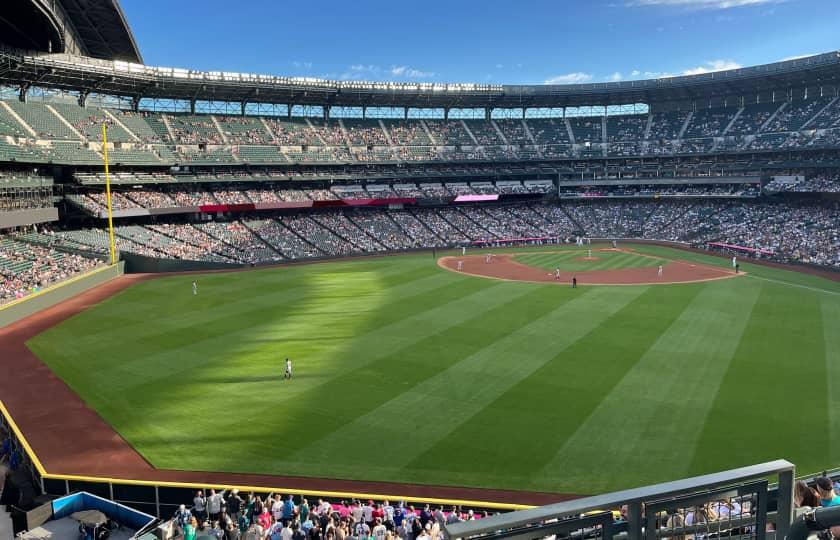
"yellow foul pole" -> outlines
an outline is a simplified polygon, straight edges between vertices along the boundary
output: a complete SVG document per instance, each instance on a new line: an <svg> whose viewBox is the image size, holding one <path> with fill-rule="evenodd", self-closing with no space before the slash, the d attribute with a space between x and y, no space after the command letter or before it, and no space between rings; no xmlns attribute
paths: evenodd
<svg viewBox="0 0 840 540"><path fill-rule="evenodd" d="M107 140L107 129L104 122L102 125L102 133L104 164L106 184L107 205L109 232L110 258L110 264L116 264L116 259L114 233L112 215L112 205L110 184L109 167Z"/></svg>

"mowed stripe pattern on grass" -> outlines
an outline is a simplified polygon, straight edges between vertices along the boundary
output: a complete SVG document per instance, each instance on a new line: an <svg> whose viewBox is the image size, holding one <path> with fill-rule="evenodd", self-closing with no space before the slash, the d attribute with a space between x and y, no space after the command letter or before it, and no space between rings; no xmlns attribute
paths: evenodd
<svg viewBox="0 0 840 540"><path fill-rule="evenodd" d="M840 296L762 280L735 280L674 286L572 288L479 279L440 270L429 256L403 256L199 277L199 296L191 295L192 276L159 279L135 286L32 340L28 345L151 462L161 468L263 473L587 493L616 489L780 457L817 469L830 464L838 443L837 407ZM282 363L287 355L295 362L295 380L282 382ZM796 282L799 276L774 270L768 277ZM683 258L684 253L652 248L662 258ZM596 252L631 257L656 265L656 259L615 252ZM587 254L576 251L535 255L577 257Z"/></svg>

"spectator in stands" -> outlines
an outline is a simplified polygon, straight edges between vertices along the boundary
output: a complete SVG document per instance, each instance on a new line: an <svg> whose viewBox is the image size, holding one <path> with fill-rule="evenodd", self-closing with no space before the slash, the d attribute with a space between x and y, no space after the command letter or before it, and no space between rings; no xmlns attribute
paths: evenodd
<svg viewBox="0 0 840 540"><path fill-rule="evenodd" d="M820 499L820 505L823 507L831 507L840 505L840 495L836 494L832 480L823 472L823 476L816 479L816 489Z"/></svg>
<svg viewBox="0 0 840 540"><path fill-rule="evenodd" d="M283 503L282 508L282 516L284 524L289 524L294 518L297 511L296 505L294 505L293 497L290 493L287 498Z"/></svg>
<svg viewBox="0 0 840 540"><path fill-rule="evenodd" d="M794 499L794 503L797 508L805 507L816 508L821 506L820 498L815 489L811 487L803 480L799 480L795 482Z"/></svg>
<svg viewBox="0 0 840 540"><path fill-rule="evenodd" d="M204 494L204 490L198 490L193 500L193 511L200 524L207 520L207 514L206 510L207 506L207 500Z"/></svg>
<svg viewBox="0 0 840 540"><path fill-rule="evenodd" d="M209 514L209 517L212 522L218 522L222 511L222 506L224 502L224 495L225 491L218 493L213 489L210 490L210 495L207 499L207 510Z"/></svg>
<svg viewBox="0 0 840 540"><path fill-rule="evenodd" d="M239 495L239 489L233 489L227 500L227 510L233 521L238 521L241 513L242 505L243 501Z"/></svg>
<svg viewBox="0 0 840 540"><path fill-rule="evenodd" d="M173 519L177 527L183 532L186 525L192 521L193 517L191 513L184 504L181 504L175 514Z"/></svg>
<svg viewBox="0 0 840 540"><path fill-rule="evenodd" d="M183 530L183 534L184 540L195 540L197 528L198 528L198 522L194 516L185 525Z"/></svg>

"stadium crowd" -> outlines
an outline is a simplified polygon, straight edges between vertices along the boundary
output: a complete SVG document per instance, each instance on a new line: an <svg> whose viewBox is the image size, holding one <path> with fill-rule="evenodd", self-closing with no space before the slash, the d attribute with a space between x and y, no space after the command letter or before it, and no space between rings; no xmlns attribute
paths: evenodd
<svg viewBox="0 0 840 540"><path fill-rule="evenodd" d="M269 494L264 497L256 493L240 494L238 490L216 492L211 489L206 494L204 490L197 491L190 507L183 503L176 511L172 520L178 534L186 540L193 540L198 536L208 536L221 540L442 540L441 524L480 519L489 515L486 511L477 512L454 506L445 509L441 506L419 505L415 507L401 501L393 505L387 500L379 502L354 500L331 503L322 499L310 503L306 498Z"/></svg>
<svg viewBox="0 0 840 540"><path fill-rule="evenodd" d="M0 123L0 139L14 138L0 147L0 159L7 153L16 160L39 162L98 163L102 158L97 146L101 123L110 125L111 139L121 145L112 149L115 162L154 165L183 163L204 164L248 163L253 164L348 162L497 161L512 161L573 157L694 155L703 153L833 148L840 146L840 107L834 99L824 97L696 110L586 117L471 120L451 119L366 119L354 118L229 116L205 114L139 113L90 107L86 108L64 102L52 104L53 113L43 104L5 101L18 115Z"/></svg>
<svg viewBox="0 0 840 540"><path fill-rule="evenodd" d="M86 257L61 251L49 246L36 245L6 237L0 237L0 297L0 303L6 302L21 298L47 287L94 268L102 263L100 259Z"/></svg>
<svg viewBox="0 0 840 540"><path fill-rule="evenodd" d="M599 238L640 238L684 242L701 248L713 242L738 245L751 250L765 250L765 256L781 261L793 261L840 268L840 228L836 227L840 202L811 200L795 201L735 198L636 199L605 197L566 200L560 203L536 202L512 204L438 207L335 209L306 213L261 215L259 219L238 219L197 223L160 223L152 225L119 225L115 228L117 245L121 250L156 257L248 264L316 257L371 253L398 250L506 242L511 239L544 238L565 241L577 235ZM57 231L43 235L49 245L105 253L107 236L97 228L71 231Z"/></svg>
<svg viewBox="0 0 840 540"><path fill-rule="evenodd" d="M191 505L181 504L171 519L176 535L186 540L194 540L198 535L222 540L440 540L444 538L442 526L486 518L490 513L456 506L411 505L404 502L345 500L330 502L319 498L311 503L304 497L271 493L266 496L254 493L242 494L236 489L218 492L197 490ZM664 537L685 540L754 533L756 516L754 495L739 495L721 499L712 499L704 503L657 512L653 521ZM811 481L798 480L795 485L793 502L798 513L812 508L840 506L840 485L825 473ZM611 510L618 531L628 520L629 507L625 505ZM840 526L831 530L836 535L840 530ZM768 530L773 531L774 524L768 523Z"/></svg>

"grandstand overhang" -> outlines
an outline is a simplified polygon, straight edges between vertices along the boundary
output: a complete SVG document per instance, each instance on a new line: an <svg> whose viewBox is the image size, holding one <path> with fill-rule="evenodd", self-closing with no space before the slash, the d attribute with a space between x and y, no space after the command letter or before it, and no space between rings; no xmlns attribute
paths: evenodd
<svg viewBox="0 0 840 540"><path fill-rule="evenodd" d="M840 86L840 51L758 66L698 75L621 82L569 85L416 84L382 82L336 81L218 72L203 72L170 68L160 68L125 62L100 60L64 54L28 55L12 50L0 51L1 83L25 86L41 86L87 93L93 92L137 98L148 98L332 106L439 108L515 108L603 106L639 103L655 104L712 101L734 96L765 96L762 101L779 101L794 89L817 91L821 88Z"/></svg>
<svg viewBox="0 0 840 540"><path fill-rule="evenodd" d="M63 53L76 54L98 59L142 62L141 55L118 0L19 0L11 2L0 2L0 44L43 53Z"/></svg>
<svg viewBox="0 0 840 540"><path fill-rule="evenodd" d="M143 61L135 39L120 5L119 0L60 0L61 5L75 28L90 56L94 58L110 60L118 60L139 63Z"/></svg>

